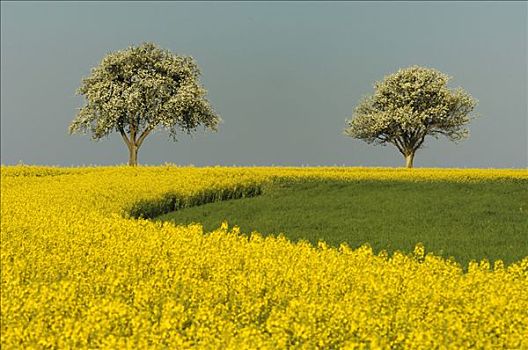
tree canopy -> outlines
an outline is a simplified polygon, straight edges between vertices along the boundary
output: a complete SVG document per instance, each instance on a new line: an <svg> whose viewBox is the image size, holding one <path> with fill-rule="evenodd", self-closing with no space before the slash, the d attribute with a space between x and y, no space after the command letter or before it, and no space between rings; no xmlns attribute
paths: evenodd
<svg viewBox="0 0 528 350"><path fill-rule="evenodd" d="M129 150L129 165L137 165L137 151L147 136L158 127L167 131L174 141L179 132L191 133L201 125L211 130L216 130L221 119L211 107L206 97L206 91L199 83L200 70L192 57L179 56L167 50L159 48L154 43L145 43L138 46L108 54L97 67L92 69L90 76L84 78L77 92L85 97L86 103L79 111L69 128L70 133L91 133L93 139L100 139L115 131L120 133Z"/></svg>
<svg viewBox="0 0 528 350"><path fill-rule="evenodd" d="M477 101L461 88L451 90L447 86L450 77L434 69L417 66L412 66L385 77L381 82L376 82L374 94L366 97L356 106L351 120L347 120L346 135L359 139L371 144L393 144L405 158L407 167L412 167L415 152L423 146L425 140L428 135L435 137L442 135L455 142L466 138L469 134L467 127L472 117L471 113L476 105Z"/></svg>

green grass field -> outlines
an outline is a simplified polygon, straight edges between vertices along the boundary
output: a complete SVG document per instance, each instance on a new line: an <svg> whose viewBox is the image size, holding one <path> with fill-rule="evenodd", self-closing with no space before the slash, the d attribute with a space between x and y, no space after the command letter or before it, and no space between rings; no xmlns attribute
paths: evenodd
<svg viewBox="0 0 528 350"><path fill-rule="evenodd" d="M491 181L475 183L366 181L354 182L324 181L305 181L275 183L264 188L263 194L257 197L213 203L185 209L158 217L154 220L172 221L178 224L201 223L206 231L214 230L226 219L230 225L238 225L243 233L259 232L263 234L283 234L294 242L301 239L315 242L321 239L334 246L346 241L353 248L368 242L377 252L384 249L390 252L397 250L411 252L417 242L422 242L428 251L446 257L453 257L464 266L472 259L479 260L486 258L491 261L502 259L506 264L519 260L528 255L528 193L525 181Z"/></svg>

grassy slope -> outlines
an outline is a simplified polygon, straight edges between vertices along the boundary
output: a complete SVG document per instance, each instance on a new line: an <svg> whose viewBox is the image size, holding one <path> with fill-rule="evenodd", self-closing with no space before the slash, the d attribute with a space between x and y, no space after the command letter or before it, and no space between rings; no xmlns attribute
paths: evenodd
<svg viewBox="0 0 528 350"><path fill-rule="evenodd" d="M436 182L398 182L376 181L348 182L330 181L304 182L275 184L265 189L264 194L258 197L214 203L186 209L161 216L156 220L169 220L184 224L194 222L202 223L206 231L214 230L225 220L240 227L242 232L258 231L264 234L283 234L293 240L305 239L315 243L321 239L334 246L344 242L355 247L367 242L376 250L386 249L390 252L396 250L411 251L417 242L423 242L428 250L447 257L452 256L465 266L471 259L503 259L507 264L528 256L528 197L525 183L505 181L470 183Z"/></svg>

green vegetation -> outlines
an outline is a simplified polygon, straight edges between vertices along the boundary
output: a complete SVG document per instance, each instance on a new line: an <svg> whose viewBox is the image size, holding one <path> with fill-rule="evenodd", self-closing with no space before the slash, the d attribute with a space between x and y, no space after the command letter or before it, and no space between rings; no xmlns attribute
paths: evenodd
<svg viewBox="0 0 528 350"><path fill-rule="evenodd" d="M238 225L243 233L259 232L263 234L283 234L291 240L308 240L314 243L321 239L335 246L345 241L353 248L368 242L376 251L384 249L390 252L397 250L411 252L417 242L423 242L427 250L446 257L452 256L465 267L471 259L479 260L486 258L491 261L502 259L506 263L517 261L528 255L528 195L526 183L522 181L484 181L476 183L436 182L368 181L348 182L328 181L281 182L264 187L262 195L257 197L213 203L181 210L158 217L154 220L173 221L178 224L201 223L206 231L215 230L226 219L230 225Z"/></svg>

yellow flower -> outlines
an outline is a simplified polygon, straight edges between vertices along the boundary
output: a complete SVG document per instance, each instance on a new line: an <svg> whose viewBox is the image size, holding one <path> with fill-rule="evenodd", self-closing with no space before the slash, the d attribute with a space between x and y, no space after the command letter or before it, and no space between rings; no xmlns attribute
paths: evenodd
<svg viewBox="0 0 528 350"><path fill-rule="evenodd" d="M528 171L502 170L416 169L412 173L401 169L363 168L233 168L136 167L65 168L16 166L1 168L1 344L3 349L28 348L149 348L266 349L289 348L307 349L326 348L372 349L489 348L528 348L528 257L508 267L498 260L492 269L489 261L470 263L468 274L447 260L425 253L425 246L417 244L413 254L375 254L368 245L353 250L344 243L337 249L320 242L316 247L306 242L293 243L281 236L273 237L253 233L249 239L234 225L230 232L226 221L218 230L205 235L201 225L177 226L167 223L155 223L145 219L159 212L231 197L256 194L266 182L281 179L331 178L344 180L393 179L408 181L480 181L484 179L528 179Z"/></svg>

